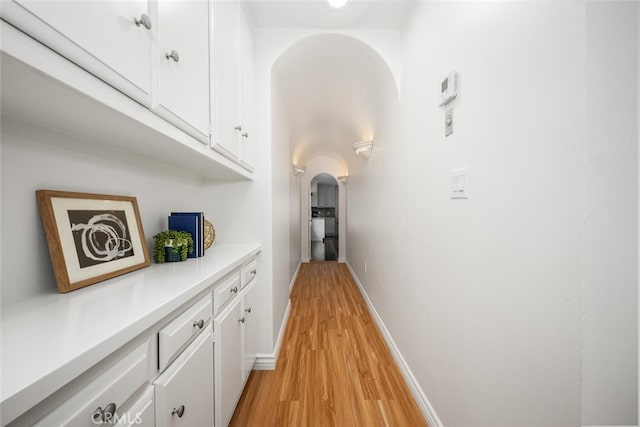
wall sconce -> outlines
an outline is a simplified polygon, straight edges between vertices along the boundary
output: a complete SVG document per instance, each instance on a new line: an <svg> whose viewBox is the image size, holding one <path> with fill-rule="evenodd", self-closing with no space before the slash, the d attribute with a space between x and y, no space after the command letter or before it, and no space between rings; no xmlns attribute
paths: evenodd
<svg viewBox="0 0 640 427"><path fill-rule="evenodd" d="M303 174L306 170L306 166L301 166L294 164L293 163L292 168L294 176L298 176Z"/></svg>
<svg viewBox="0 0 640 427"><path fill-rule="evenodd" d="M363 140L365 141L360 141L353 144L352 147L356 154L360 155L368 159L372 156L371 155L373 145L373 141L371 140Z"/></svg>
<svg viewBox="0 0 640 427"><path fill-rule="evenodd" d="M346 184L348 182L349 176L347 175L345 176L339 176L337 177L338 181L344 184Z"/></svg>

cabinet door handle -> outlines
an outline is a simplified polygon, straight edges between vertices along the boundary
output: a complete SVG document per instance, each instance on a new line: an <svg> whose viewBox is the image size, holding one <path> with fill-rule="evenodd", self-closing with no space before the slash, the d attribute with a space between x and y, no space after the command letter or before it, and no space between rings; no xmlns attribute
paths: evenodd
<svg viewBox="0 0 640 427"><path fill-rule="evenodd" d="M238 320L238 321L242 323L245 323L245 317L243 317Z"/></svg>
<svg viewBox="0 0 640 427"><path fill-rule="evenodd" d="M242 125L238 125L233 128L238 131L242 131Z"/></svg>
<svg viewBox="0 0 640 427"><path fill-rule="evenodd" d="M172 59L176 62L179 62L179 56L178 52L174 49L169 53L165 53L165 56L168 61L168 59Z"/></svg>
<svg viewBox="0 0 640 427"><path fill-rule="evenodd" d="M239 292L238 291L238 287L237 286L235 287L230 289L230 292L235 293Z"/></svg>
<svg viewBox="0 0 640 427"><path fill-rule="evenodd" d="M116 412L116 404L112 402L108 404L105 408L99 407L93 412L92 418L95 423L104 423L111 422Z"/></svg>
<svg viewBox="0 0 640 427"><path fill-rule="evenodd" d="M201 319L198 321L194 321L193 326L194 327L199 327L197 328L202 329L204 325L204 321L205 320Z"/></svg>
<svg viewBox="0 0 640 427"><path fill-rule="evenodd" d="M251 313L252 310L250 306L248 309L245 309L245 312L250 313Z"/></svg>
<svg viewBox="0 0 640 427"><path fill-rule="evenodd" d="M244 138L248 138L249 135L248 132L245 132L240 135Z"/></svg>
<svg viewBox="0 0 640 427"><path fill-rule="evenodd" d="M178 408L173 408L172 414L170 415L177 415L180 419L184 414L185 410L185 406L183 405L182 405Z"/></svg>
<svg viewBox="0 0 640 427"><path fill-rule="evenodd" d="M257 274L257 270L256 269L252 269L254 270L250 270L252 271L250 272L252 275L256 275Z"/></svg>
<svg viewBox="0 0 640 427"><path fill-rule="evenodd" d="M149 16L143 13L139 19L135 17L134 18L134 23L138 26L143 25L147 30L151 30L152 26L151 20Z"/></svg>

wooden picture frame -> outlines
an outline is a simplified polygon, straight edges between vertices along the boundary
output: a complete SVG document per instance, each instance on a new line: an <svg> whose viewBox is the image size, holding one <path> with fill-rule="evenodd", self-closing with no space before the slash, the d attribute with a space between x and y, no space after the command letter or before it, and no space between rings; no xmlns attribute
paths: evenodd
<svg viewBox="0 0 640 427"><path fill-rule="evenodd" d="M36 195L46 237L50 256L59 293L64 293L77 289L123 274L149 266L150 260L136 199L135 197L45 190L37 190Z"/></svg>

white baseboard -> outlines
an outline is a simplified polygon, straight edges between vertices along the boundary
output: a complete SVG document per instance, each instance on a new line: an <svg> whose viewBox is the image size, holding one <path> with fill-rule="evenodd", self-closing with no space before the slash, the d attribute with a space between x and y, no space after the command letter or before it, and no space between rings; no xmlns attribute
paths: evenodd
<svg viewBox="0 0 640 427"><path fill-rule="evenodd" d="M370 299L350 264L347 261L346 265L359 289L368 307L370 312L382 334L405 380L421 411L425 417L430 427L443 427L443 425L405 360L392 338L389 332Z"/></svg>
<svg viewBox="0 0 640 427"><path fill-rule="evenodd" d="M301 266L302 262L299 262L295 272L290 282L289 289L289 294L291 294L292 289L298 276Z"/></svg>
<svg viewBox="0 0 640 427"><path fill-rule="evenodd" d="M254 364L253 370L275 370L278 357L283 337L288 321L291 305L291 301L289 300L287 305L278 336L274 350L274 352L269 354L256 354L256 360Z"/></svg>

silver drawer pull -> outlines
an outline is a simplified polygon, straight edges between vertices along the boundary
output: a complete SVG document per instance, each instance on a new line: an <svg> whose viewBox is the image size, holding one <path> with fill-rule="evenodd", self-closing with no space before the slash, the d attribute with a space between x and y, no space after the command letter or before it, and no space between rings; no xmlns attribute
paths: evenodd
<svg viewBox="0 0 640 427"><path fill-rule="evenodd" d="M143 25L147 30L151 30L152 26L151 20L148 15L144 14L143 13L139 19L134 17L134 23L138 26Z"/></svg>
<svg viewBox="0 0 640 427"><path fill-rule="evenodd" d="M239 292L238 291L238 287L237 286L235 287L230 289L230 292L235 293Z"/></svg>
<svg viewBox="0 0 640 427"><path fill-rule="evenodd" d="M252 310L250 306L248 309L245 309L246 314L247 313L251 313Z"/></svg>
<svg viewBox="0 0 640 427"><path fill-rule="evenodd" d="M256 275L257 273L257 269L252 269L250 273L253 275Z"/></svg>
<svg viewBox="0 0 640 427"><path fill-rule="evenodd" d="M238 320L238 321L242 323L245 323L245 317L243 317Z"/></svg>
<svg viewBox="0 0 640 427"><path fill-rule="evenodd" d="M248 138L249 135L248 132L245 132L240 135L244 138Z"/></svg>
<svg viewBox="0 0 640 427"><path fill-rule="evenodd" d="M176 62L179 62L179 55L177 51L175 50L173 50L169 53L165 53L166 60L167 59L172 59Z"/></svg>
<svg viewBox="0 0 640 427"><path fill-rule="evenodd" d="M205 320L201 319L198 321L194 321L193 326L194 327L199 327L197 328L202 329L204 325L204 321Z"/></svg>
<svg viewBox="0 0 640 427"><path fill-rule="evenodd" d="M238 131L242 131L242 125L238 125L233 128Z"/></svg>
<svg viewBox="0 0 640 427"><path fill-rule="evenodd" d="M183 405L181 405L178 409L174 408L171 415L177 415L180 419L184 414L185 410L185 406Z"/></svg>
<svg viewBox="0 0 640 427"><path fill-rule="evenodd" d="M105 408L99 407L95 410L92 416L92 420L96 423L106 423L112 421L116 412L116 404L112 402L108 404Z"/></svg>

